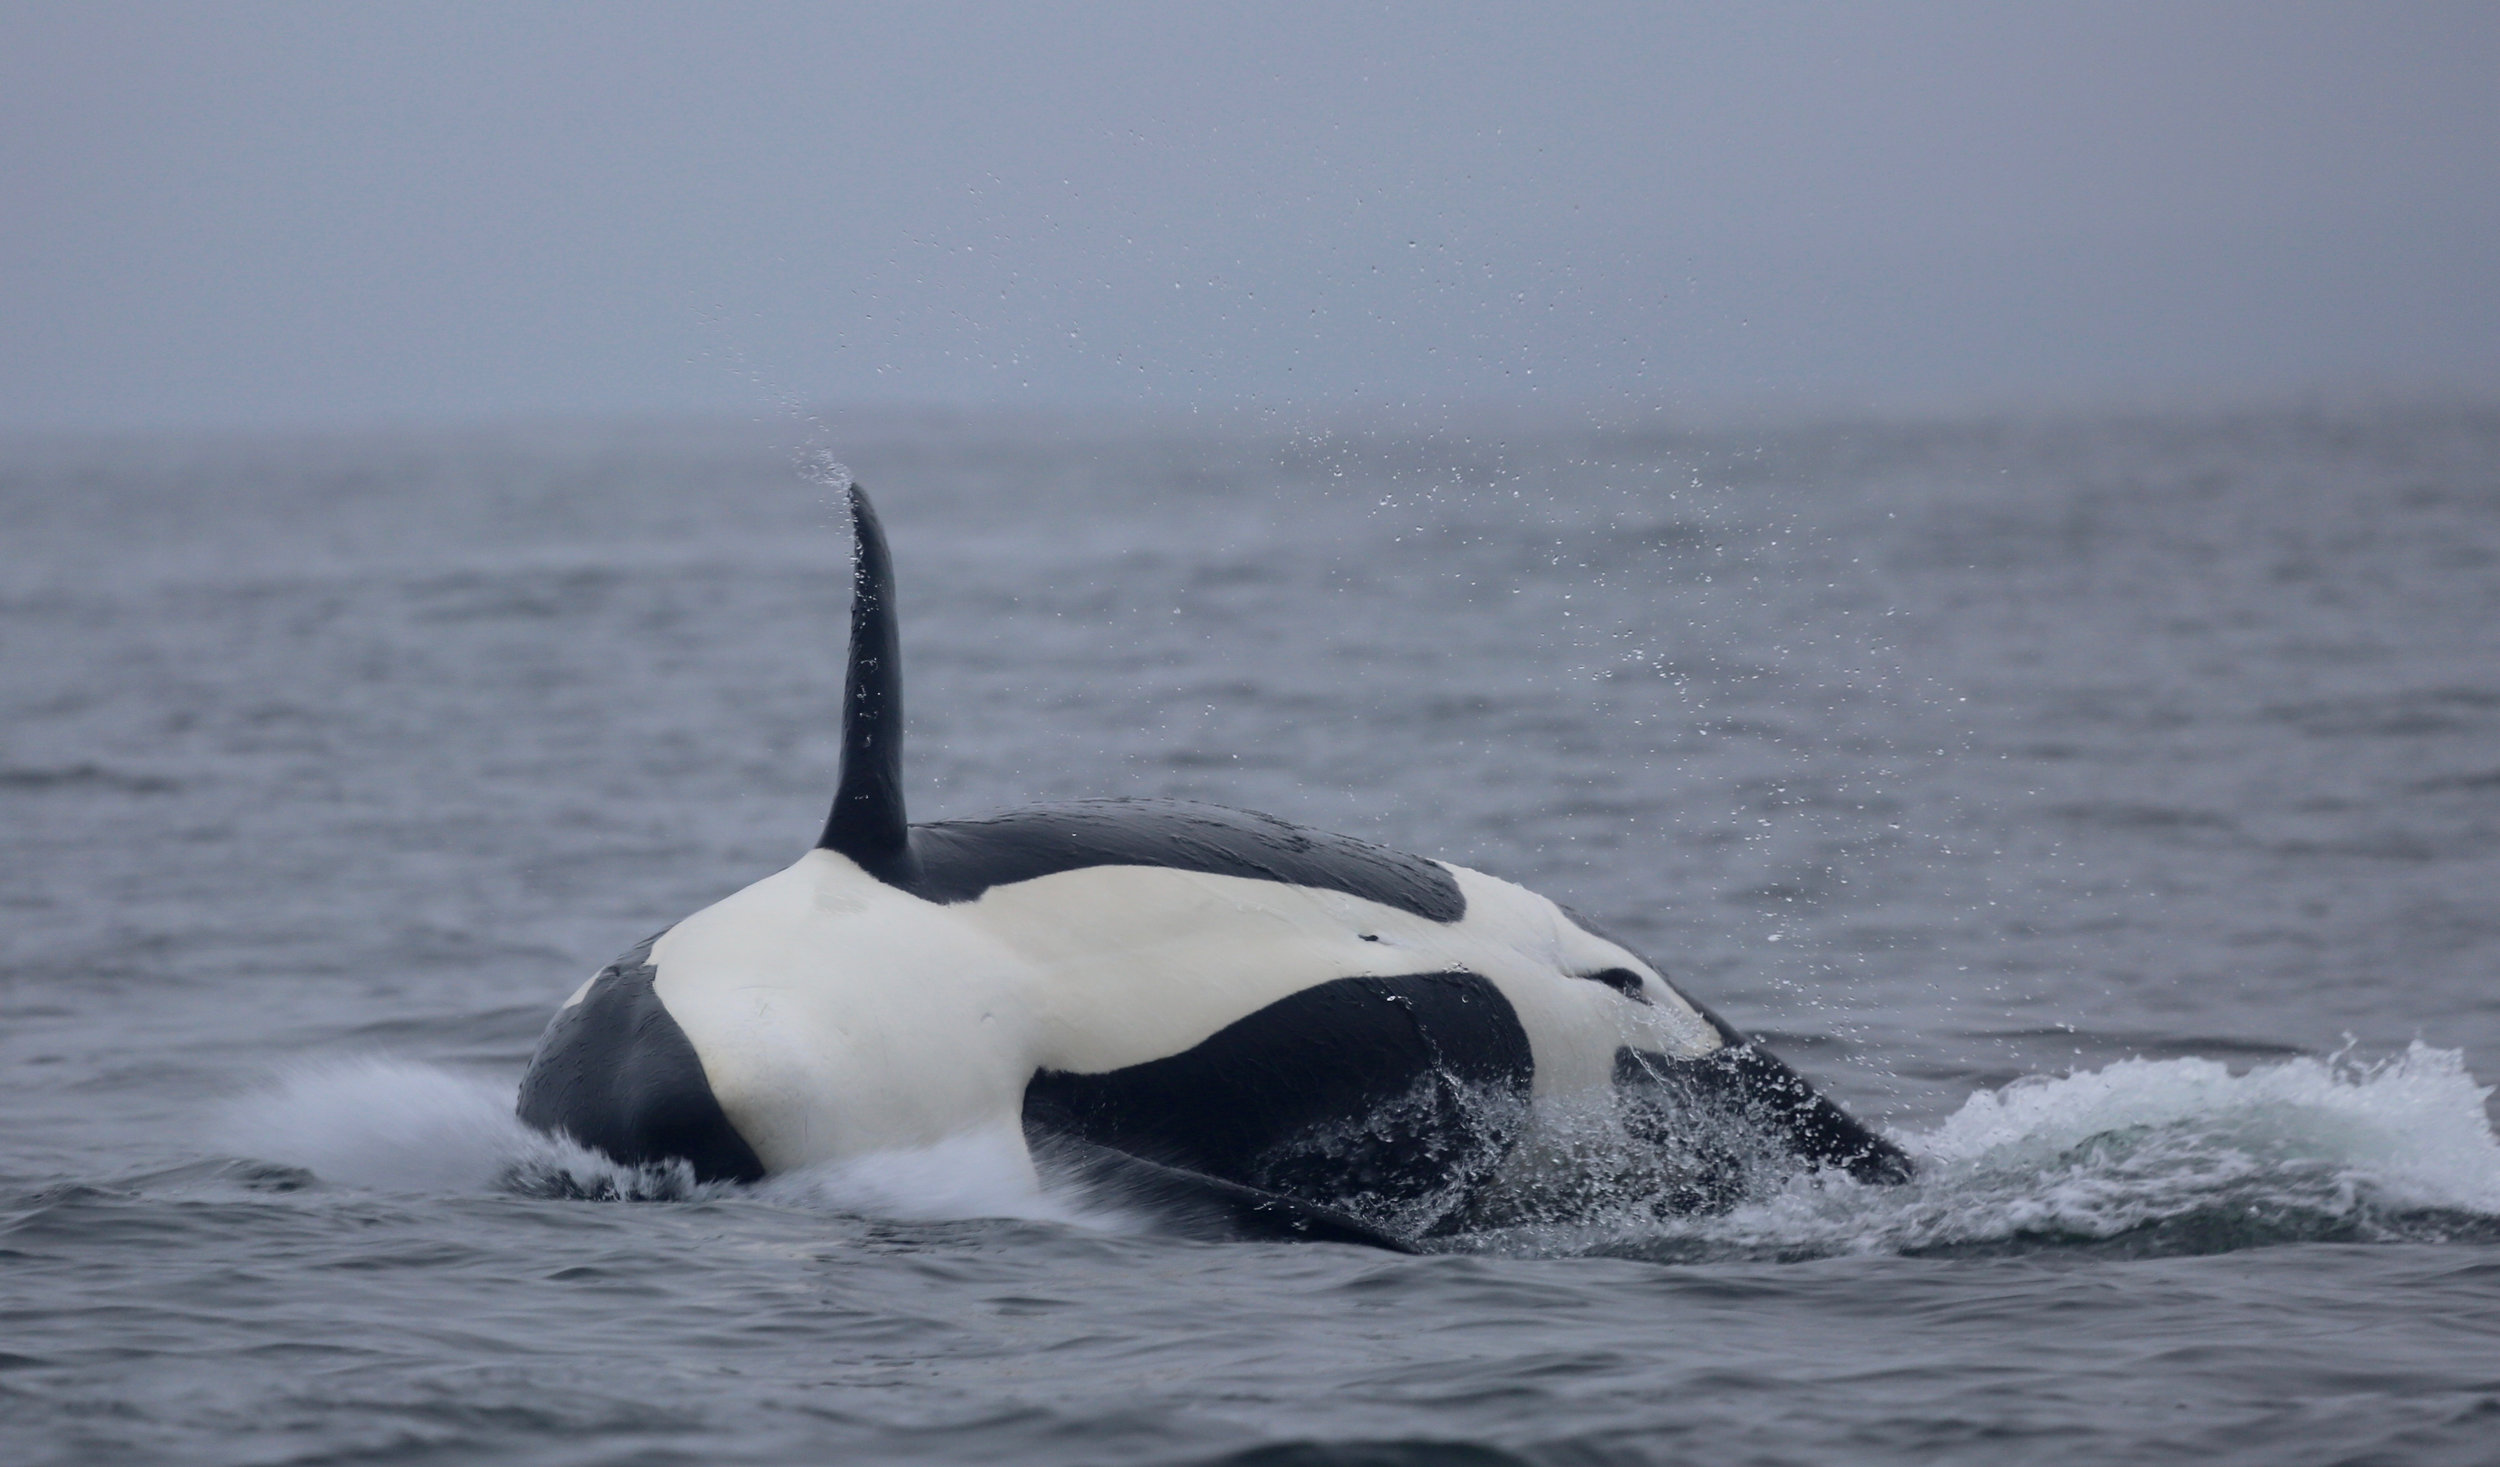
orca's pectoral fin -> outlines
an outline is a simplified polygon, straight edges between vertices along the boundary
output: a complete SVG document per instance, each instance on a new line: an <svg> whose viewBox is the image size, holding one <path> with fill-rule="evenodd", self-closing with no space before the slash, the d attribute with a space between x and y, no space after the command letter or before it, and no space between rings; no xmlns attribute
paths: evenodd
<svg viewBox="0 0 2500 1467"><path fill-rule="evenodd" d="M1196 1172L1153 1162L1126 1152L1065 1136L1039 1141L1034 1148L1035 1161L1050 1184L1076 1191L1100 1206L1142 1208L1162 1226L1181 1235L1213 1240L1339 1242L1411 1254L1421 1251L1413 1244L1337 1210Z"/></svg>

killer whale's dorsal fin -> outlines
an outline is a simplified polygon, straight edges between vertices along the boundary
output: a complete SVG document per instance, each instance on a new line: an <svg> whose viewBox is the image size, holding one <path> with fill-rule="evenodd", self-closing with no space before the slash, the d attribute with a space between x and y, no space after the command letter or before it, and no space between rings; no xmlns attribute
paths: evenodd
<svg viewBox="0 0 2500 1467"><path fill-rule="evenodd" d="M899 639L890 556L876 513L865 492L855 482L848 491L854 540L854 574L839 786L818 847L842 854L872 870L890 869L907 857L908 827L902 781L902 693Z"/></svg>

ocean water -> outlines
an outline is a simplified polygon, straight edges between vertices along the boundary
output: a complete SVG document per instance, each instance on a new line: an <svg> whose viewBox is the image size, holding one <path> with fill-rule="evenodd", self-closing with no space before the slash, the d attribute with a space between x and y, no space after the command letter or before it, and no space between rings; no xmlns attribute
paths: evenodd
<svg viewBox="0 0 2500 1467"><path fill-rule="evenodd" d="M1558 418L1414 429L899 416L731 426L587 426L327 438L16 440L0 452L0 1447L10 1462L1016 1463L2485 1462L2500 1454L2500 1162L2487 1086L2500 1054L2500 410L2332 404L2180 414L1611 429ZM802 851L832 791L846 559L832 486L847 470L877 491L902 573L915 815L925 819L1075 795L1168 794L1257 808L1519 879L1599 919L1921 1158L1907 1188L1794 1177L1720 1215L1662 1220L1619 1180L1434 1256L1173 1239L1110 1201L1029 1193L976 1145L881 1157L748 1189L642 1186L634 1202L568 1199L558 1179L627 1178L510 1120L516 1079L554 1004L622 948Z"/></svg>

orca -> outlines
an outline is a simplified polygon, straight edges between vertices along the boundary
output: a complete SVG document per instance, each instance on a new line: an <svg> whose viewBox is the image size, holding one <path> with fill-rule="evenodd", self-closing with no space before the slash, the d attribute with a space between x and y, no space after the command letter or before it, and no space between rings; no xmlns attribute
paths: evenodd
<svg viewBox="0 0 2500 1467"><path fill-rule="evenodd" d="M1624 1116L1623 1133L1685 1159L1676 1206L1723 1206L1744 1186L1741 1148L1694 1138L1694 1127L1736 1121L1784 1160L1877 1183L1907 1179L1907 1156L1670 982L1657 966L1553 901L1494 876L1241 810L1161 799L1093 799L915 825L905 815L900 647L891 556L869 496L850 488L854 573L838 790L817 845L788 867L640 942L573 993L548 1024L518 1092L520 1119L628 1165L682 1167L703 1182L733 1182L967 1137L996 1143L1044 1180L1109 1191L1183 1229L1215 1236L1344 1241L1412 1251L1464 1224L1544 1109L1604 1103Z"/></svg>

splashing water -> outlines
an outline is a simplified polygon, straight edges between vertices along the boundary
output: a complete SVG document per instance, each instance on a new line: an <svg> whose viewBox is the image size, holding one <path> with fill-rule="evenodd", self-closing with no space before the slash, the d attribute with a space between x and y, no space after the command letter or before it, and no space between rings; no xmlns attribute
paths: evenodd
<svg viewBox="0 0 2500 1467"><path fill-rule="evenodd" d="M1844 1253L1983 1253L2081 1246L2144 1255L2216 1252L2280 1242L2500 1238L2500 1149L2484 1107L2491 1090L2477 1084L2458 1053L2416 1043L2403 1054L2371 1066L2301 1057L2236 1073L2211 1059L2128 1060L2062 1077L2030 1077L1975 1095L1934 1131L1900 1136L1920 1163L1919 1179L1903 1188L1867 1188L1830 1175L1795 1179L1722 1215L1674 1220L1639 1234L1581 1240L1591 1250L1655 1257L1816 1256Z"/></svg>
<svg viewBox="0 0 2500 1467"><path fill-rule="evenodd" d="M913 1221L1001 1218L1056 1222L1114 1231L1129 1231L1137 1221L1115 1211L1092 1208L1042 1189L1027 1158L1021 1136L992 1132L953 1137L924 1148L881 1152L772 1177L757 1188L763 1195L797 1205Z"/></svg>
<svg viewBox="0 0 2500 1467"><path fill-rule="evenodd" d="M829 448L817 447L802 453L795 467L802 478L839 494L851 488L855 480L852 470L834 456Z"/></svg>
<svg viewBox="0 0 2500 1467"><path fill-rule="evenodd" d="M914 1150L879 1153L776 1176L752 1188L698 1183L684 1163L631 1167L518 1121L511 1087L401 1059L370 1058L299 1065L269 1087L229 1104L218 1118L209 1138L222 1150L307 1170L326 1182L367 1190L408 1193L507 1191L536 1196L663 1201L745 1192L769 1201L835 1212L914 1221L1016 1217L1124 1230L1134 1223L1118 1213L1078 1208L1041 1190L1016 1138L967 1134Z"/></svg>
<svg viewBox="0 0 2500 1467"><path fill-rule="evenodd" d="M518 1121L512 1089L429 1065L377 1057L299 1065L275 1085L229 1104L215 1121L210 1138L224 1150L305 1169L324 1181L367 1190L409 1193L512 1191L533 1195L660 1200L691 1197L704 1192L684 1165L629 1167Z"/></svg>
<svg viewBox="0 0 2500 1467"><path fill-rule="evenodd" d="M1444 1246L1513 1254L1601 1253L1678 1260L2095 1247L2135 1254L2213 1252L2287 1241L2500 1237L2500 1153L2478 1085L2459 1054L2421 1044L2373 1066L2302 1057L2238 1072L2205 1059L2129 1060L2061 1077L2030 1077L1975 1095L1933 1131L1898 1136L1919 1160L1919 1179L1902 1187L1863 1186L1832 1173L1790 1177L1724 1212L1661 1217L1656 1196L1583 1191L1576 1216L1464 1234ZM682 1167L627 1168L515 1120L508 1088L421 1064L371 1059L306 1067L226 1109L215 1134L221 1149L303 1168L336 1185L398 1192L503 1191L545 1196L672 1200L743 1190L695 1184ZM1138 1221L1120 1208L1058 1195L1040 1185L1013 1136L969 1136L775 1177L747 1194L779 1206L906 1220L1012 1218L1128 1232Z"/></svg>
<svg viewBox="0 0 2500 1467"><path fill-rule="evenodd" d="M2218 1062L2203 1059L2129 1060L2059 1079L2028 1079L1975 1096L1922 1144L1927 1155L1940 1166L2004 1170L2051 1167L2102 1142L2129 1150L2122 1137L2148 1138L2132 1148L2140 1155L2163 1155L2157 1136L2218 1159L2227 1154L2260 1171L2320 1166L2395 1203L2500 1212L2500 1151L2483 1105L2491 1092L2466 1071L2461 1052L2435 1049L2416 1041L2404 1054L2378 1064L2359 1066L2301 1057L2234 1075Z"/></svg>

